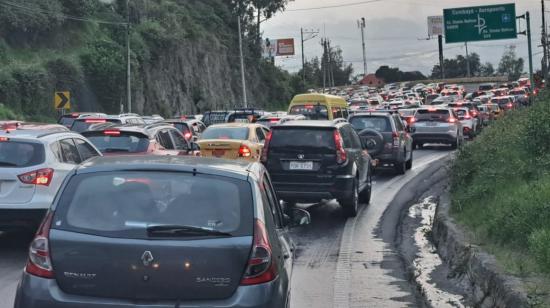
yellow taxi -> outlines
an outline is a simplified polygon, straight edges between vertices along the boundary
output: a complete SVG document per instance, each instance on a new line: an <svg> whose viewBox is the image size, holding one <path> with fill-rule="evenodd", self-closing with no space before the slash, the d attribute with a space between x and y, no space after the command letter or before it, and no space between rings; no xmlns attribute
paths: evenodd
<svg viewBox="0 0 550 308"><path fill-rule="evenodd" d="M315 93L311 93L309 94L300 94L295 96L289 105L288 114L291 115L303 115L310 120L332 120L340 118L348 119L349 113L349 107L346 101L342 97L325 94Z"/></svg>
<svg viewBox="0 0 550 308"><path fill-rule="evenodd" d="M241 123L228 123L212 125L205 130L197 143L200 147L201 156L208 157L215 157L229 159L242 159L254 161L258 161L261 156L265 140L269 133L269 129L259 124Z"/></svg>

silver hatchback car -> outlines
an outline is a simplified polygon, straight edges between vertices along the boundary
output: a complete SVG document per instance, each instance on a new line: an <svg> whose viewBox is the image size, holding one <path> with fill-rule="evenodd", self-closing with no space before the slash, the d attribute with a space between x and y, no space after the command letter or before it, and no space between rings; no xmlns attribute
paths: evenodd
<svg viewBox="0 0 550 308"><path fill-rule="evenodd" d="M0 231L27 229L36 230L42 219L52 203L55 196L67 174L77 165L93 156L101 156L100 152L85 138L78 134L71 132L62 125L41 124L16 122L2 122L0 126Z"/></svg>
<svg viewBox="0 0 550 308"><path fill-rule="evenodd" d="M310 223L309 213L295 208L290 217L284 214L273 189L267 172L261 164L194 157L117 156L94 159L84 164L70 174L30 246L29 258L16 294L15 308L153 307L158 308L188 307L275 308L288 307L289 303L294 247L288 236L288 226Z"/></svg>
<svg viewBox="0 0 550 308"><path fill-rule="evenodd" d="M415 120L411 128L414 147L422 148L426 143L449 144L452 148L456 148L464 142L463 127L456 112L449 108L435 107L418 109L415 115Z"/></svg>

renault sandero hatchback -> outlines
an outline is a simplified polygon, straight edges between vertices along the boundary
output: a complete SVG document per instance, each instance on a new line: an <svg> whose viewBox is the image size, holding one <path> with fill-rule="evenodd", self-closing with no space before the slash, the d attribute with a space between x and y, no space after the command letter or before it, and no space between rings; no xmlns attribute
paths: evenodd
<svg viewBox="0 0 550 308"><path fill-rule="evenodd" d="M28 260L17 292L15 308L94 307L240 307L273 308L288 307L294 247L287 234L287 229L294 219L301 224L310 222L307 212L294 210L291 220L282 211L266 171L261 164L229 161L196 157L117 156L91 160L72 172L65 183L30 246Z"/></svg>

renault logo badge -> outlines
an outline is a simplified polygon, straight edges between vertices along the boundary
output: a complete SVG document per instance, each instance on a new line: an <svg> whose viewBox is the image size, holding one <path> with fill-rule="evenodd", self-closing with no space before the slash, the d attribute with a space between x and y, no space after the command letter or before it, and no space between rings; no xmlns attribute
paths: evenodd
<svg viewBox="0 0 550 308"><path fill-rule="evenodd" d="M151 265L151 264L154 260L154 258L151 252L149 251L145 251L142 256L141 258L143 265L147 267L147 266Z"/></svg>
<svg viewBox="0 0 550 308"><path fill-rule="evenodd" d="M303 158L304 160L305 155L304 157L304 154L299 154L297 155L298 159L302 160Z"/></svg>

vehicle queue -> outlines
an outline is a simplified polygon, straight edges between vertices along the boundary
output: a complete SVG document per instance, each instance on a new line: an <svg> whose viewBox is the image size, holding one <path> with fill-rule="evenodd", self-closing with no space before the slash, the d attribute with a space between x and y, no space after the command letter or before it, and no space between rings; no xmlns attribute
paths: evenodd
<svg viewBox="0 0 550 308"><path fill-rule="evenodd" d="M474 138L483 128L512 110L530 104L530 88L519 82L502 85L484 84L469 94L463 86L439 84L389 85L382 89L363 87L322 90L332 94L312 93L296 95L286 111L272 113L251 108L208 112L165 120L157 115L143 117L136 114L71 113L60 118L58 125L0 120L0 231L37 229L29 250L29 256L16 296L15 307L124 307L139 302L141 307L176 307L186 305L232 307L288 307L295 246L285 230L309 224L309 213L293 205L337 199L346 217L355 217L360 207L370 203L374 172L389 170L401 175L413 167L414 151L429 144L448 144L452 150L461 146L466 138Z"/></svg>

